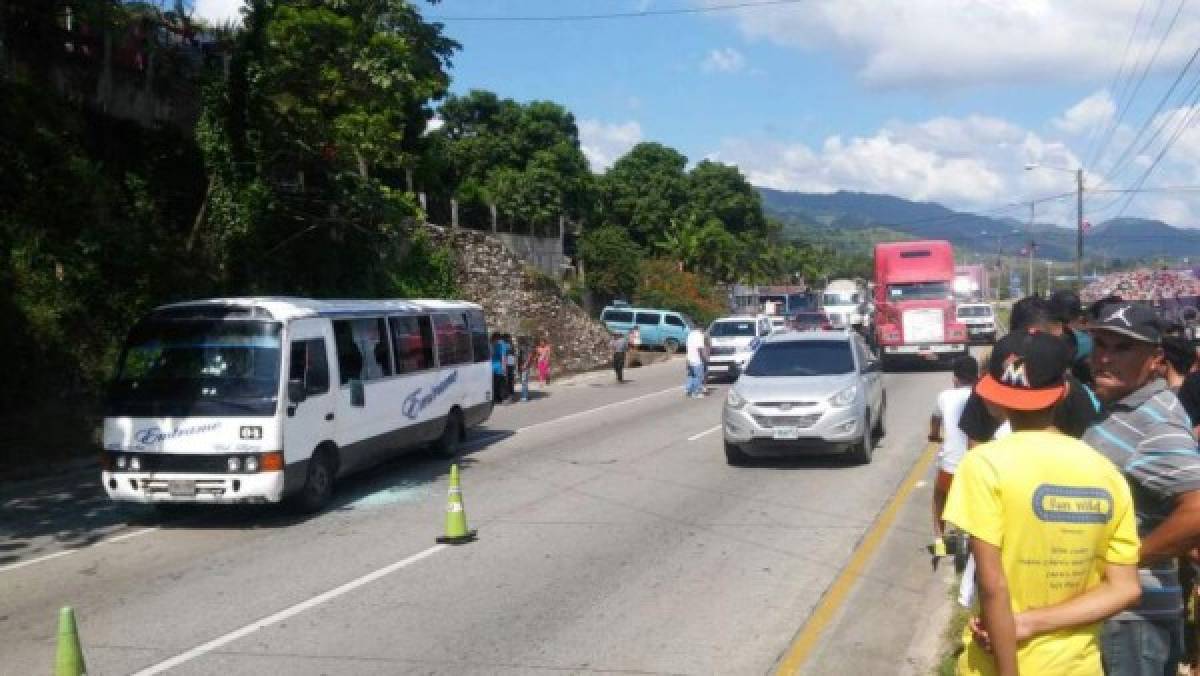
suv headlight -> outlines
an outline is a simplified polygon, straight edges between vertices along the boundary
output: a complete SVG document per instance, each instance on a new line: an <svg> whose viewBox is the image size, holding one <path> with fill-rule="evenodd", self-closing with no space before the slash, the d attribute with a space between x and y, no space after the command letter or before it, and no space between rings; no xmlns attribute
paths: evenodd
<svg viewBox="0 0 1200 676"><path fill-rule="evenodd" d="M740 410L746 405L746 401L736 390L731 388L729 391L726 402L729 407L736 410Z"/></svg>
<svg viewBox="0 0 1200 676"><path fill-rule="evenodd" d="M831 397L830 404L836 407L845 407L851 405L854 401L857 394L857 385L851 385Z"/></svg>

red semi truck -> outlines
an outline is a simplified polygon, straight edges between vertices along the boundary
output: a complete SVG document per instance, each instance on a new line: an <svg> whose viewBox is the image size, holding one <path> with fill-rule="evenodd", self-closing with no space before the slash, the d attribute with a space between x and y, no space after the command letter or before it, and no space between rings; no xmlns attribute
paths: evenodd
<svg viewBox="0 0 1200 676"><path fill-rule="evenodd" d="M954 293L955 269L952 245L945 240L880 243L875 246L875 304L876 318L875 339L885 366L906 358L917 358L943 361L968 353L967 328L957 320Z"/></svg>

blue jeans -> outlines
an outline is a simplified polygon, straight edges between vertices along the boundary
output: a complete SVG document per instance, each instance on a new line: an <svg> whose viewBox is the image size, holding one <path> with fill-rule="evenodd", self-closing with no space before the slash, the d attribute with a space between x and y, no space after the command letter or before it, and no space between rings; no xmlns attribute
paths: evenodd
<svg viewBox="0 0 1200 676"><path fill-rule="evenodd" d="M703 389L704 375L704 368L702 364L687 363L687 377L685 387L685 394L692 395L702 393Z"/></svg>
<svg viewBox="0 0 1200 676"><path fill-rule="evenodd" d="M1154 621L1131 620L1127 621L1108 620L1104 623L1101 633L1102 659L1106 676L1175 676L1183 653L1183 623L1181 619Z"/></svg>

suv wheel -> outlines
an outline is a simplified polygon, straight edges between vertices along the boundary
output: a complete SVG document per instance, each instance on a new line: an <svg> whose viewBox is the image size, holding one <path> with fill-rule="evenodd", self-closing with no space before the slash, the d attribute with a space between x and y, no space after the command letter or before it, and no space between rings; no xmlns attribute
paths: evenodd
<svg viewBox="0 0 1200 676"><path fill-rule="evenodd" d="M852 446L848 454L848 458L852 463L863 465L868 464L872 461L873 447L873 435L871 427L869 410L864 426L863 437Z"/></svg>

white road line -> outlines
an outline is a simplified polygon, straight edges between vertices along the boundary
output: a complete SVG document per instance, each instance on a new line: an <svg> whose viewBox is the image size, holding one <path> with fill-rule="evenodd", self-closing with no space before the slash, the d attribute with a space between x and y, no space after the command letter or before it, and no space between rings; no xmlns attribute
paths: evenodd
<svg viewBox="0 0 1200 676"><path fill-rule="evenodd" d="M164 661L137 672L132 676L150 676L161 673L257 631L287 619L374 581L403 568L418 562L448 547L450 545L438 544L407 558L374 571L342 585L282 610Z"/></svg>
<svg viewBox="0 0 1200 676"><path fill-rule="evenodd" d="M555 424L612 408L668 393L680 394L683 388L677 385L666 389L638 396L633 398L610 403L594 408L570 414L554 419L533 424L514 430L514 434L523 433L543 426Z"/></svg>
<svg viewBox="0 0 1200 676"><path fill-rule="evenodd" d="M100 545L113 543L134 538L152 532L161 530L161 527L149 527L96 542L82 547L67 549L51 554L20 562L0 566L0 573L3 573L72 554Z"/></svg>
<svg viewBox="0 0 1200 676"><path fill-rule="evenodd" d="M695 441L703 437L719 430L722 428L722 425L717 425L713 427L702 432L692 436L686 440L690 442Z"/></svg>

